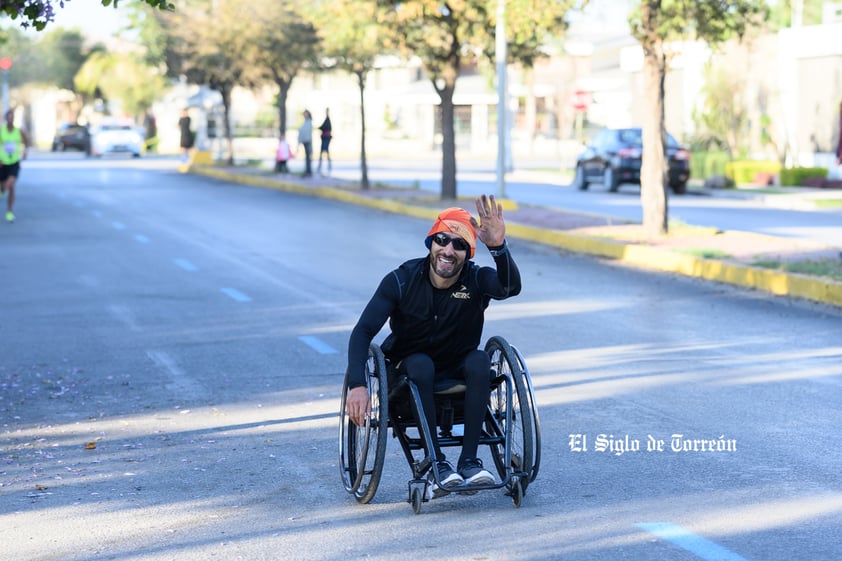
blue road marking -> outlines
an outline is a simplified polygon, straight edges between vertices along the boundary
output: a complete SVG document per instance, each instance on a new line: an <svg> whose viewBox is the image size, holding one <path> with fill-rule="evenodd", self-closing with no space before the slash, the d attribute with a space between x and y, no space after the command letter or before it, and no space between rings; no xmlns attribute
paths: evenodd
<svg viewBox="0 0 842 561"><path fill-rule="evenodd" d="M700 536L686 530L680 526L674 524L662 522L654 523L637 523L638 527L691 553L706 561L748 561L746 558Z"/></svg>
<svg viewBox="0 0 842 561"><path fill-rule="evenodd" d="M94 210L93 213L94 217L98 218L102 218L103 215L101 211L97 210Z"/></svg>
<svg viewBox="0 0 842 561"><path fill-rule="evenodd" d="M299 336L298 339L312 348L316 351L321 354L336 354L338 351L318 338L311 336Z"/></svg>
<svg viewBox="0 0 842 561"><path fill-rule="evenodd" d="M221 288L220 290L225 294L234 300L238 302L249 302L253 300L247 295L235 289L231 288Z"/></svg>
<svg viewBox="0 0 842 561"><path fill-rule="evenodd" d="M139 234L138 234L134 236L135 240L141 243L148 243L150 242L149 238L143 235Z"/></svg>
<svg viewBox="0 0 842 561"><path fill-rule="evenodd" d="M123 230L126 228L125 224L122 223L118 221L113 221L112 224L113 227L118 230Z"/></svg>
<svg viewBox="0 0 842 561"><path fill-rule="evenodd" d="M184 270L189 272L193 272L198 271L198 267L188 261L184 259L176 258L178 259L174 259L175 264Z"/></svg>

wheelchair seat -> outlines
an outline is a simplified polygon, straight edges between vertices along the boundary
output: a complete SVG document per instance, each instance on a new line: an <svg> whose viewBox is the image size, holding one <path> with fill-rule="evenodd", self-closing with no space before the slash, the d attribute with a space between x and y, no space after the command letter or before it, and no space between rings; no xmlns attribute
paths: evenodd
<svg viewBox="0 0 842 561"><path fill-rule="evenodd" d="M443 379L434 383L434 393L437 395L448 395L463 394L466 390L466 386L463 380L453 379Z"/></svg>

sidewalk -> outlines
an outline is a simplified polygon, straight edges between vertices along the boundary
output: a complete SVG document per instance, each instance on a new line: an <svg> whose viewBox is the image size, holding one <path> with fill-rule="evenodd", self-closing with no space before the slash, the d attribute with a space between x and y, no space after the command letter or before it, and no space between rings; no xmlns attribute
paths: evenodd
<svg viewBox="0 0 842 561"><path fill-rule="evenodd" d="M808 276L753 266L757 261L790 262L827 259L842 259L839 249L786 238L734 231L715 231L709 228L682 227L662 238L649 242L644 239L640 225L614 223L607 217L527 205L506 201L505 212L508 236L550 245L564 250L613 259L633 266L685 275L842 307L842 282L826 277ZM246 166L230 167L195 164L182 170L226 181L277 189L304 195L322 197L432 220L444 206L461 206L474 213L474 200L443 201L424 191L408 188L386 188L379 186L364 191L354 182L328 177L316 176L306 179L296 174L278 175L269 170ZM815 199L842 198L842 192L818 190L808 192L782 189L782 193L769 194L767 190L752 193L747 190L695 191L698 195L749 198L768 197L770 204L794 205L781 208L808 208Z"/></svg>

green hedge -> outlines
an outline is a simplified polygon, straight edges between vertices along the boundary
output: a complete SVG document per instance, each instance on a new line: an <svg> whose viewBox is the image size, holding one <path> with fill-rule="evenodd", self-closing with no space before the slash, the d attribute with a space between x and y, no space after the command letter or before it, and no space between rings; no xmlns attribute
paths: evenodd
<svg viewBox="0 0 842 561"><path fill-rule="evenodd" d="M755 183L758 174L772 174L776 175L781 173L781 165L779 161L763 160L744 160L729 162L725 167L725 176L733 181L737 185Z"/></svg>
<svg viewBox="0 0 842 561"><path fill-rule="evenodd" d="M780 183L784 186L799 186L803 185L805 180L812 178L820 178L824 179L827 176L828 170L820 167L797 167L795 168L789 168L781 170L780 175Z"/></svg>
<svg viewBox="0 0 842 561"><path fill-rule="evenodd" d="M690 176L694 178L704 179L714 176L720 176L725 175L725 167L729 160L728 153L723 151L701 151L699 152L693 152L690 164Z"/></svg>

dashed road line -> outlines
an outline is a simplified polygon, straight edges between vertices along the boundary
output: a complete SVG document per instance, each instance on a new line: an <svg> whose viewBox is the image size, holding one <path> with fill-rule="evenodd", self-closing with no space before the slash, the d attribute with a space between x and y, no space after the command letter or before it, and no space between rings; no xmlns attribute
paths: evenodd
<svg viewBox="0 0 842 561"><path fill-rule="evenodd" d="M336 354L338 351L320 339L316 337L310 336L299 336L298 339L304 343L309 346L317 352L321 354Z"/></svg>
<svg viewBox="0 0 842 561"><path fill-rule="evenodd" d="M176 265L186 271L191 272L195 272L199 270L197 266L193 264L189 261L185 259L180 258L176 258L174 261Z"/></svg>
<svg viewBox="0 0 842 561"><path fill-rule="evenodd" d="M656 522L654 523L637 523L638 527L693 554L706 561L748 561L746 558L698 535L688 531L680 526L665 522Z"/></svg>
<svg viewBox="0 0 842 561"><path fill-rule="evenodd" d="M221 288L220 290L235 301L244 303L253 301L252 298L236 289L232 288Z"/></svg>

